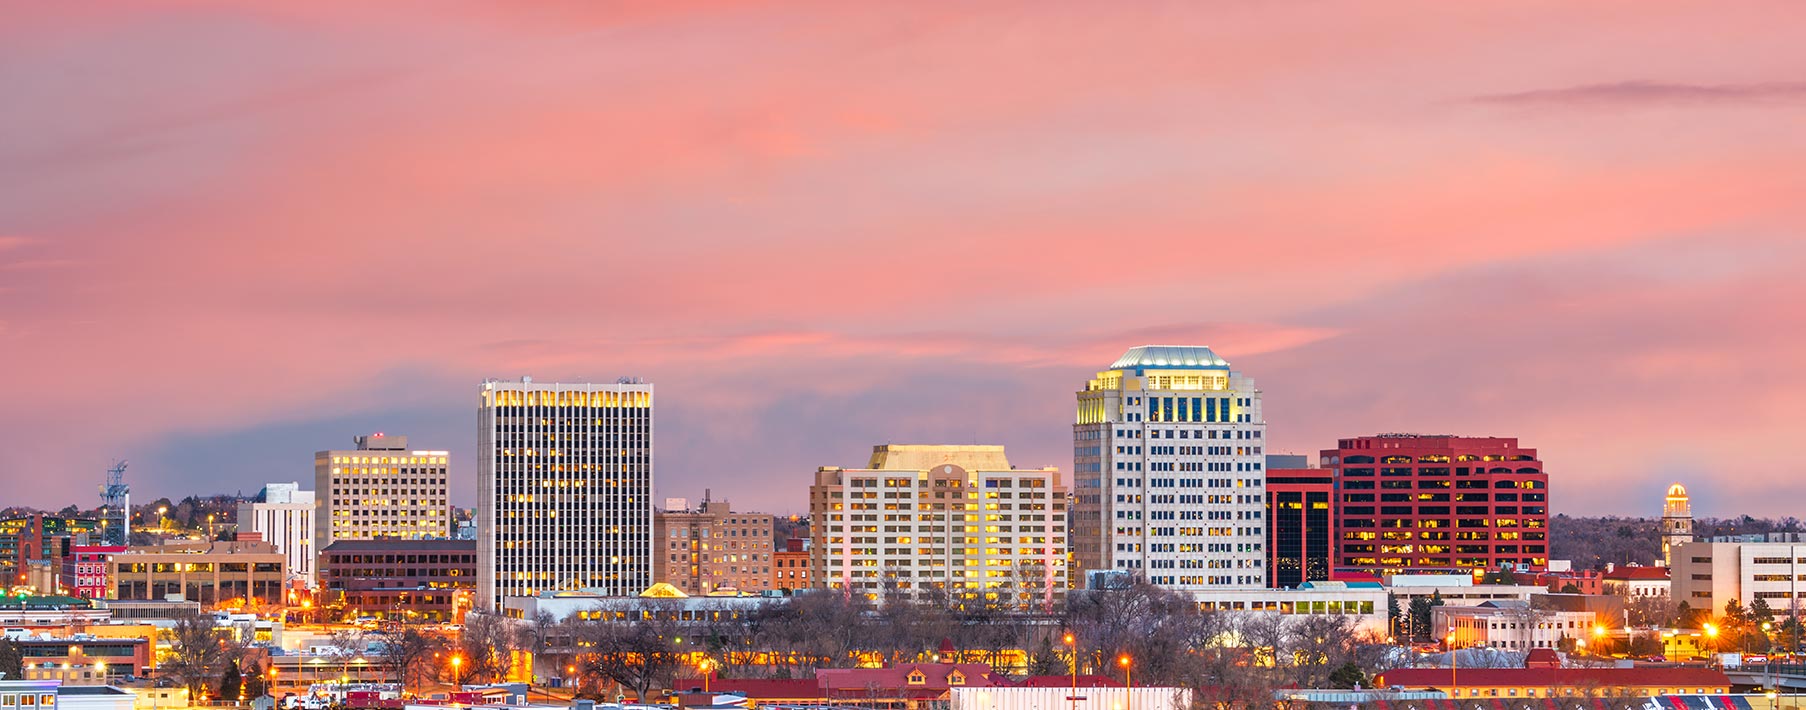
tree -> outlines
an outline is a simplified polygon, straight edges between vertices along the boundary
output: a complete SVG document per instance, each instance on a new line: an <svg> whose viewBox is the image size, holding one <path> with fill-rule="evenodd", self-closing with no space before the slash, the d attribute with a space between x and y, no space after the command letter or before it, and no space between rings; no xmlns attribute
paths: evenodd
<svg viewBox="0 0 1806 710"><path fill-rule="evenodd" d="M421 681L435 654L440 650L442 643L438 637L422 633L418 629L409 628L398 634L391 634L382 646L381 660L389 675L405 689Z"/></svg>
<svg viewBox="0 0 1806 710"><path fill-rule="evenodd" d="M458 671L459 680L467 683L473 681L493 681L505 678L510 667L517 640L516 634L507 620L490 614L473 614L466 617L465 627L461 636L458 655L463 661Z"/></svg>
<svg viewBox="0 0 1806 710"><path fill-rule="evenodd" d="M1410 603L1408 621L1409 634L1412 640L1420 643L1431 641L1431 621L1433 606L1429 598L1419 597L1414 597Z"/></svg>
<svg viewBox="0 0 1806 710"><path fill-rule="evenodd" d="M200 697L218 674L223 671L227 661L236 656L236 645L218 632L218 628L211 616L192 614L179 617L169 631L171 658L159 667L160 675L172 678L188 689L191 697Z"/></svg>
<svg viewBox="0 0 1806 710"><path fill-rule="evenodd" d="M229 659L224 672L220 680L216 697L226 701L233 701L239 699L244 690L242 676L236 659Z"/></svg>
<svg viewBox="0 0 1806 710"><path fill-rule="evenodd" d="M244 674L244 698L253 699L269 694L268 684L263 674L254 667L249 672Z"/></svg>
<svg viewBox="0 0 1806 710"><path fill-rule="evenodd" d="M1028 662L1027 674L1031 676L1043 676L1054 675L1060 672L1063 666L1053 646L1051 635L1043 634L1029 657Z"/></svg>
<svg viewBox="0 0 1806 710"><path fill-rule="evenodd" d="M1348 661L1329 675L1330 687L1349 689L1367 687L1367 676L1360 666L1352 661Z"/></svg>
<svg viewBox="0 0 1806 710"><path fill-rule="evenodd" d="M1558 593L1565 594L1581 594L1581 591L1574 583L1570 582L1569 583L1562 585Z"/></svg>
<svg viewBox="0 0 1806 710"><path fill-rule="evenodd" d="M7 679L19 679L23 677L23 655L20 646L15 642L9 639L0 638L0 675Z"/></svg>
<svg viewBox="0 0 1806 710"><path fill-rule="evenodd" d="M572 635L585 650L576 664L581 675L592 678L609 680L633 691L641 703L650 702L653 687L668 687L677 669L683 666L685 655L674 642L678 632L664 614L660 614L655 610L651 618L626 620L600 619L578 621Z"/></svg>

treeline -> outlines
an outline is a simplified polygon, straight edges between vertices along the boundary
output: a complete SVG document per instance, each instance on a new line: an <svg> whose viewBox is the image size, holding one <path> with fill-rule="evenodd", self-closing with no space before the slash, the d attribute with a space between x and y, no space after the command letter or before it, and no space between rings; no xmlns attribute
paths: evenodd
<svg viewBox="0 0 1806 710"><path fill-rule="evenodd" d="M675 621L652 600L623 620L605 612L555 623L550 618L512 622L477 614L467 619L461 655L466 677L498 677L510 650L529 650L551 667L573 670L582 693L613 699L608 689L619 688L643 699L678 682L693 683L704 666L715 677L809 677L816 669L932 661L983 663L1006 675L1059 675L1077 672L1121 677L1126 662L1137 684L1198 688L1214 706L1243 707L1271 701L1273 690L1288 687L1357 687L1401 659L1381 634L1359 632L1352 616L1199 611L1189 597L1142 583L1127 589L1076 594L1057 615L1028 617L984 609L968 611L951 608L944 600L892 601L880 607L833 592L811 593L755 610L743 617L694 622ZM513 624L512 634L495 627Z"/></svg>
<svg viewBox="0 0 1806 710"><path fill-rule="evenodd" d="M1649 565L1661 563L1661 520L1657 517L1577 517L1559 514L1550 519L1550 559L1571 560L1577 570L1602 569L1607 565ZM1715 537L1783 532L1800 532L1806 529L1798 518L1790 517L1777 520L1746 516L1734 518L1695 518L1694 537L1700 540Z"/></svg>

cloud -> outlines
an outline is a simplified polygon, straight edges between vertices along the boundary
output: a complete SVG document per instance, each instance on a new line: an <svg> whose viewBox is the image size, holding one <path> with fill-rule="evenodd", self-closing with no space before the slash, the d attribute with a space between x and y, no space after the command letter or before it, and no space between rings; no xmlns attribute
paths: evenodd
<svg viewBox="0 0 1806 710"><path fill-rule="evenodd" d="M1579 107L1624 107L1666 105L1737 105L1787 103L1806 101L1806 81L1739 84L1690 84L1650 81L1624 81L1618 82L1477 96L1473 101L1489 104L1524 106Z"/></svg>

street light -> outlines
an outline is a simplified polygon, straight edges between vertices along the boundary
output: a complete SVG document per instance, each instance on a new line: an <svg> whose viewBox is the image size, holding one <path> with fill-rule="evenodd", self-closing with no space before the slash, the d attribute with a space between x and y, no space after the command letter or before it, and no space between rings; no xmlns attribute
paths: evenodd
<svg viewBox="0 0 1806 710"><path fill-rule="evenodd" d="M1604 655L1604 646L1605 636L1607 632L1605 626L1596 624L1593 628L1593 634L1595 638L1595 653Z"/></svg>
<svg viewBox="0 0 1806 710"><path fill-rule="evenodd" d="M1458 655L1455 648L1455 636L1451 632L1445 639L1445 643L1448 648L1451 666L1451 694L1453 698L1459 698L1458 677L1457 678Z"/></svg>
<svg viewBox="0 0 1806 710"><path fill-rule="evenodd" d="M461 689L461 668L462 660L461 656L454 655L451 659L451 663L453 667L454 675L454 685Z"/></svg>
<svg viewBox="0 0 1806 710"><path fill-rule="evenodd" d="M1063 643L1069 647L1069 652L1071 657L1072 671L1072 692L1069 699L1074 710L1076 710L1078 697L1077 692L1077 679L1078 661L1076 653L1076 640L1075 635L1070 631L1066 631L1063 636Z"/></svg>
<svg viewBox="0 0 1806 710"><path fill-rule="evenodd" d="M698 662L699 671L703 674L704 687L703 689L705 694L710 694L710 672L713 666L711 659L705 658ZM711 699L710 704L714 704Z"/></svg>
<svg viewBox="0 0 1806 710"><path fill-rule="evenodd" d="M1131 671L1131 660L1129 655L1125 653L1119 656L1118 661L1118 665L1122 668L1125 675L1125 710L1133 710L1133 687Z"/></svg>
<svg viewBox="0 0 1806 710"><path fill-rule="evenodd" d="M1715 624L1709 623L1705 623L1702 627L1714 654L1717 652L1717 648L1716 639L1719 633L1719 629Z"/></svg>

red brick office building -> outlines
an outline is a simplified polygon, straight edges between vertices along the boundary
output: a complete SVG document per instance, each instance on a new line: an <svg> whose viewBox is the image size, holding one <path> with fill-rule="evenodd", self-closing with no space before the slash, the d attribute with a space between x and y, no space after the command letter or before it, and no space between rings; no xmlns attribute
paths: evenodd
<svg viewBox="0 0 1806 710"><path fill-rule="evenodd" d="M1396 574L1491 570L1507 565L1535 570L1547 568L1548 478L1535 449L1522 447L1515 438L1386 434L1339 440L1338 448L1321 451L1322 467L1333 471L1336 487L1337 571Z"/></svg>

